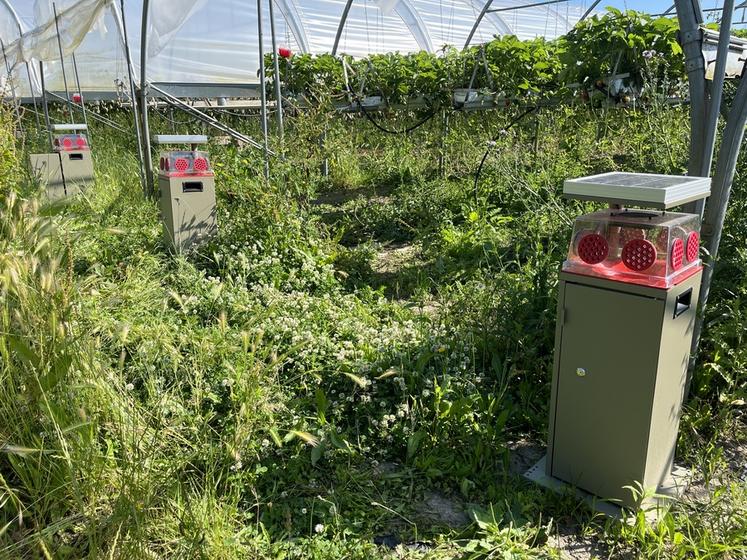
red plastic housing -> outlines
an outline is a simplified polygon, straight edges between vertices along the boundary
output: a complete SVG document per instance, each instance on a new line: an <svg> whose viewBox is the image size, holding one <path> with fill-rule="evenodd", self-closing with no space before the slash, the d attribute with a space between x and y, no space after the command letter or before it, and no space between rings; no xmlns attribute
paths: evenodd
<svg viewBox="0 0 747 560"><path fill-rule="evenodd" d="M54 149L56 152L65 151L79 151L83 150L88 151L90 148L86 136L82 134L66 134L62 135L56 135L53 140Z"/></svg>
<svg viewBox="0 0 747 560"><path fill-rule="evenodd" d="M573 236L563 270L568 272L660 288L668 288L684 280L702 268L699 256L699 235L700 221L698 215L644 210L613 210L609 209L578 217L575 223Z"/></svg>
<svg viewBox="0 0 747 560"><path fill-rule="evenodd" d="M178 176L214 176L207 153L199 151L174 151L162 153L159 160L159 175L171 177Z"/></svg>

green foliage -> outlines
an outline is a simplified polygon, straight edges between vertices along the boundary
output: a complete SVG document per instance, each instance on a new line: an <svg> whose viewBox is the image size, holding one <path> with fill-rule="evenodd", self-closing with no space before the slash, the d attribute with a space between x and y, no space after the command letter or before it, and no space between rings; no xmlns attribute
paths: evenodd
<svg viewBox="0 0 747 560"><path fill-rule="evenodd" d="M20 177L21 168L18 159L14 136L14 122L9 109L5 104L0 107L0 130L2 133L0 136L0 196L5 196L17 183Z"/></svg>
<svg viewBox="0 0 747 560"><path fill-rule="evenodd" d="M528 94L546 95L557 90L559 86L558 79L562 66L561 62L562 44L556 41L548 41L541 37L529 40L521 40L511 34L493 39L484 46L485 54L494 86L490 87L490 83L482 82L483 86L495 90L502 96L510 98L522 97ZM474 64L479 64L478 53L480 47L471 47L470 50L474 57Z"/></svg>
<svg viewBox="0 0 747 560"><path fill-rule="evenodd" d="M608 6L607 13L601 16L595 15L581 22L559 41L561 45L561 58L564 68L561 74L566 83L579 83L588 88L593 88L597 81L613 74L629 74L638 85L642 85L642 72L653 58L662 58L666 63L659 71L673 81L685 78L682 50L677 39L678 23L676 18L668 17L655 18L644 13L631 10L622 11Z"/></svg>
<svg viewBox="0 0 747 560"><path fill-rule="evenodd" d="M678 22L673 16L656 18L631 10L621 11L610 7L605 15L593 16L581 22L565 36L551 41L541 38L521 40L512 35L497 37L483 45L470 47L463 51L446 46L441 54L421 52L403 55L399 53L376 54L355 60L348 56L315 55L303 54L280 60L283 86L290 92L320 101L343 101L346 95L381 95L387 103L397 105L420 99L432 106L450 104L453 89L471 87L500 98L521 99L529 95L562 96L569 94L566 85L579 84L584 90L605 89L608 76L626 74L627 88L638 92L648 81L663 84L667 94L677 94L676 87L685 78L683 53L677 40ZM267 67L271 69L271 55L267 55ZM346 82L343 61L348 69Z"/></svg>
<svg viewBox="0 0 747 560"><path fill-rule="evenodd" d="M19 558L552 558L568 532L608 556L673 557L745 555L745 496L729 463L745 436L747 277L744 172L738 174L707 319L706 338L693 385L695 397L685 411L678 458L706 481L692 502L677 504L659 525L604 523L571 496L556 496L522 480L515 465L517 444L540 449L546 434L558 264L565 256L573 217L592 207L559 196L564 178L615 169L681 173L687 164L688 108L652 102L647 110L562 106L534 113L501 135L519 110L450 114L448 135L436 118L405 137L379 133L365 120L315 109L287 118L285 160L273 161L272 182L263 181L261 155L246 147L210 145L219 202L219 236L183 258L170 255L162 244L156 204L141 197L132 138L93 127L97 182L79 201L53 208L19 197L35 186L11 182L0 215L0 557ZM523 67L505 75L517 89L542 73L529 52ZM248 134L258 134L257 120L221 113L220 117ZM392 92L415 79L412 69L381 82ZM492 138L497 138L475 190L473 171ZM9 147L2 164L18 173L19 160ZM153 130L168 129L172 123L156 111ZM498 52L524 48L509 37ZM409 113L380 116L389 127ZM330 163L330 179L318 172L324 158ZM392 550L372 542L409 543ZM111 113L125 124L130 113Z"/></svg>

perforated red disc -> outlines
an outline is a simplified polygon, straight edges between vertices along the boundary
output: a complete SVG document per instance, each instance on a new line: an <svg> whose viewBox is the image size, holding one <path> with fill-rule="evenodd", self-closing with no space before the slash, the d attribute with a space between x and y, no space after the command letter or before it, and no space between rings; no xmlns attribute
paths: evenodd
<svg viewBox="0 0 747 560"><path fill-rule="evenodd" d="M688 262L693 262L698 258L699 252L699 232L693 231L689 233L687 240L686 253L686 257Z"/></svg>
<svg viewBox="0 0 747 560"><path fill-rule="evenodd" d="M187 171L189 167L189 162L184 158L177 158L174 163L174 167L176 171L181 172Z"/></svg>
<svg viewBox="0 0 747 560"><path fill-rule="evenodd" d="M651 242L643 239L635 239L628 242L624 247L622 251L622 261L627 268L639 272L646 270L652 266L656 260L656 248Z"/></svg>
<svg viewBox="0 0 747 560"><path fill-rule="evenodd" d="M199 157L194 159L193 164L193 168L195 172L204 172L208 170L208 161L204 158Z"/></svg>
<svg viewBox="0 0 747 560"><path fill-rule="evenodd" d="M84 148L88 145L87 144L86 138L85 138L81 136L77 138L77 144L79 148Z"/></svg>
<svg viewBox="0 0 747 560"><path fill-rule="evenodd" d="M670 262L673 269L677 270L682 267L684 262L684 258L685 250L684 243L681 238L676 238L673 242L670 251Z"/></svg>
<svg viewBox="0 0 747 560"><path fill-rule="evenodd" d="M583 236L578 243L577 252L579 256L585 263L593 265L602 262L607 258L609 251L609 247L606 239L601 235L594 233Z"/></svg>
<svg viewBox="0 0 747 560"><path fill-rule="evenodd" d="M645 233L643 229L639 228L621 227L619 237L620 245L625 245L630 241L636 239L645 239Z"/></svg>
<svg viewBox="0 0 747 560"><path fill-rule="evenodd" d="M67 137L63 139L63 144L65 148L71 148L73 145L72 140L69 138Z"/></svg>

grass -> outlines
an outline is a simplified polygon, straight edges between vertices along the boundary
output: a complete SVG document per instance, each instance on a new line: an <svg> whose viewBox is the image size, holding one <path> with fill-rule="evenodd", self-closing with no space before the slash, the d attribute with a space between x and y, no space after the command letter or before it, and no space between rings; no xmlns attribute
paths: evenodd
<svg viewBox="0 0 747 560"><path fill-rule="evenodd" d="M551 494L523 480L511 466L516 440L541 446L546 433L558 263L564 258L574 216L592 207L559 198L563 178L619 168L680 174L686 166L688 121L684 107L655 107L645 112L562 107L538 115L539 139L531 119L500 137L475 193L472 174L487 144L511 118L504 113L453 115L443 150L439 119L405 137L378 134L363 120L308 113L288 119L286 159L274 163L272 184L264 185L256 152L218 143L209 147L217 174L220 234L187 257L171 257L162 243L156 205L141 196L132 139L93 126L97 181L83 198L69 205L40 206L37 187L24 179L24 160L39 140L1 145L0 291L0 558L553 558L568 539L596 545L603 555L672 558L736 558L747 554L747 498L737 465L745 438L747 255L744 250L745 174L738 173L700 359L681 431L677 457L694 471L696 491L652 527L637 517L622 525L598 517L569 496ZM392 247L412 247L403 258L380 268ZM232 117L233 125L256 135L256 120ZM11 138L12 121L3 114L4 139ZM329 179L318 172L325 158L331 163ZM171 126L155 115L155 130ZM445 154L444 174L436 165Z"/></svg>

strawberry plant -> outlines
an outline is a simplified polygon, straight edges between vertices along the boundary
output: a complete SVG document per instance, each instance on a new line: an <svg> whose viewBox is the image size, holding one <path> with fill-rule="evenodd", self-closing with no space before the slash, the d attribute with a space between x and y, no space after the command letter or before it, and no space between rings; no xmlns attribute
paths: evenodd
<svg viewBox="0 0 747 560"><path fill-rule="evenodd" d="M669 78L684 78L684 61L681 48L677 40L678 24L676 18L656 17L632 10L622 11L609 7L603 16L593 16L579 23L575 28L559 41L562 45L561 58L564 68L560 75L566 83L576 83L592 85L602 79L611 75L629 73L634 83L640 87L642 81L642 70L646 65L646 61L653 56L663 57L668 63L662 72L666 71Z"/></svg>

